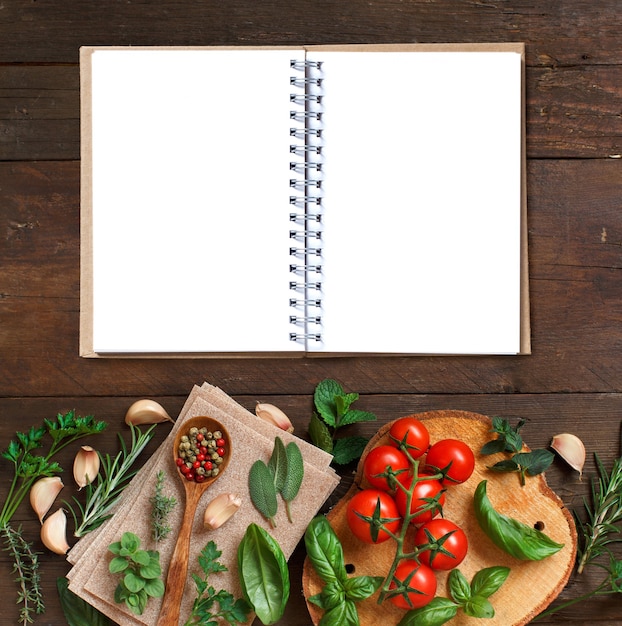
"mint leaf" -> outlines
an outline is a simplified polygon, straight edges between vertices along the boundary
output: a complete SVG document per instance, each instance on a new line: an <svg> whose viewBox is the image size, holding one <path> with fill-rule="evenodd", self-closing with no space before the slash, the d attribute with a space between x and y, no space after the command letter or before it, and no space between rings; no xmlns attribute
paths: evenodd
<svg viewBox="0 0 622 626"><path fill-rule="evenodd" d="M333 442L331 434L325 423L320 419L316 413L313 413L308 428L309 435L313 444L325 452L332 453L333 449Z"/></svg>
<svg viewBox="0 0 622 626"><path fill-rule="evenodd" d="M314 402L317 410L322 419L330 426L335 427L337 422L338 414L335 398L344 394L343 389L339 383L331 379L325 379L318 384L314 393Z"/></svg>
<svg viewBox="0 0 622 626"><path fill-rule="evenodd" d="M377 419L375 414L366 411L356 410L348 410L343 416L340 421L339 424L340 427L356 423L370 421L374 421Z"/></svg>
<svg viewBox="0 0 622 626"><path fill-rule="evenodd" d="M368 442L367 438L356 436L351 436L338 439L334 442L333 452L334 462L340 465L345 465L360 457L364 449Z"/></svg>

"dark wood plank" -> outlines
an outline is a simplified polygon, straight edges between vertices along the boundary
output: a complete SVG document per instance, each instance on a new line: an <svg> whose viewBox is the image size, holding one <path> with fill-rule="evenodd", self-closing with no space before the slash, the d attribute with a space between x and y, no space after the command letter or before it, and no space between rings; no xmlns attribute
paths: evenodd
<svg viewBox="0 0 622 626"><path fill-rule="evenodd" d="M622 118L618 113L622 108L622 94L618 86L622 83L622 66L604 66L585 64L571 67L528 67L526 76L527 154L529 158L606 158L621 154ZM9 65L0 67L0 160L75 160L80 158L79 97L79 66Z"/></svg>
<svg viewBox="0 0 622 626"><path fill-rule="evenodd" d="M374 412L378 418L377 422L358 425L352 430L370 437L380 425L406 414L437 409L462 409L490 415L499 415L515 423L520 416L528 420L522 432L526 441L534 448L548 446L553 435L558 434L561 420L564 429L576 434L584 441L588 454L584 479L580 481L577 474L558 459L547 473L548 482L570 508L583 516L582 498L588 495L589 481L596 475L592 453L598 452L606 467L610 467L614 457L620 454L620 416L622 412L622 394L540 395L518 394L494 394L457 396L437 395L420 395L362 394L357 404L358 408ZM53 417L55 412L75 408L80 415L92 414L109 422L109 430L89 442L103 451L113 454L118 448L117 433L128 434L122 420L126 410L135 398L91 398L64 398L0 399L0 441L7 442L13 437L15 428L24 429L40 423L44 417ZM26 503L19 510L14 521L22 524L26 534L42 552L43 583L46 599L46 624L63 624L54 584L57 576L64 575L68 569L62 558L47 552L38 540L38 522ZM554 620L539 623L560 623L570 618L576 623L604 624L614 623L618 616L618 604L613 599L590 603L582 603L562 613ZM299 593L304 547L300 544L291 560L292 594L287 613L280 624L291 626L308 626L310 621ZM299 436L306 438L306 429L312 410L312 396L275 396L262 398L278 405L290 415ZM560 602L575 597L599 583L600 571L589 571L582 576L574 575L560 597ZM72 487L71 468L74 450L66 450L57 459L65 469L66 498L75 492ZM352 468L342 469L342 483L326 505L334 505L350 484ZM159 400L173 416L180 410L185 397L157 396ZM157 426L155 438L142 458L146 458L165 437L169 430L166 424ZM0 593L5 597L15 592L10 576L0 576ZM259 395L235 397L241 404L251 411ZM1 475L9 475L10 467L5 459L0 458ZM0 552L0 568L9 568L7 556ZM6 493L7 483L0 484L0 498Z"/></svg>
<svg viewBox="0 0 622 626"><path fill-rule="evenodd" d="M348 385L368 392L457 393L621 391L622 353L611 348L622 344L619 301L620 247L622 228L619 200L622 193L622 160L532 161L529 167L529 224L533 355L515 358L497 357L427 357L315 359L122 360L87 360L78 358L79 274L79 168L77 163L0 163L0 227L6 242L0 250L0 343L4 350L0 387L3 395L106 395L112 388L120 396L151 392L183 394L191 384L206 377L236 393L309 393L316 382L330 373Z"/></svg>
<svg viewBox="0 0 622 626"><path fill-rule="evenodd" d="M527 41L531 43L530 62L548 66L619 63L620 16L618 0L566 0L560 3L537 4L524 0L499 3L461 0L447 0L440 5L423 0L415 0L405 3L398 0L370 3L365 0L350 0L346 3L325 1L317 3L300 0L278 0L260 3L250 0L219 2L181 3L170 0L156 3L129 3L117 0L101 4L62 0L39 2L5 0L1 25L7 36L0 38L0 63L25 62L76 62L80 45L241 45L266 44L428 42Z"/></svg>

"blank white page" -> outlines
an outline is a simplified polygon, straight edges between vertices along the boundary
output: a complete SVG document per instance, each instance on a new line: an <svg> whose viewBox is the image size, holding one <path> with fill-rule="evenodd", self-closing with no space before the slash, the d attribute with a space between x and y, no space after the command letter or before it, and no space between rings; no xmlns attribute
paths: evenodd
<svg viewBox="0 0 622 626"><path fill-rule="evenodd" d="M167 352L278 351L300 350L300 346L289 340L289 224L288 220L290 51L281 50L127 49L96 49L92 54L92 113L93 349L98 353Z"/></svg>
<svg viewBox="0 0 622 626"><path fill-rule="evenodd" d="M330 352L364 352L442 354L514 353L520 352L521 94L521 54L510 52L312 52L309 59L322 59L324 128L323 296L323 350Z"/></svg>

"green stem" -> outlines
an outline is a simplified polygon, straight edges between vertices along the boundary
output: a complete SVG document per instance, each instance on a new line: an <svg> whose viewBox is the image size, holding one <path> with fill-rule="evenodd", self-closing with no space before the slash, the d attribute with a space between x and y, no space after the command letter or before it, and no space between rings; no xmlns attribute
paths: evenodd
<svg viewBox="0 0 622 626"><path fill-rule="evenodd" d="M534 618L532 621L538 621L543 618L556 613L575 604L595 596L600 596L615 593L617 592L611 589L603 591L607 586L609 580L605 579L597 588L580 596L567 601L561 604L548 609L544 611Z"/></svg>

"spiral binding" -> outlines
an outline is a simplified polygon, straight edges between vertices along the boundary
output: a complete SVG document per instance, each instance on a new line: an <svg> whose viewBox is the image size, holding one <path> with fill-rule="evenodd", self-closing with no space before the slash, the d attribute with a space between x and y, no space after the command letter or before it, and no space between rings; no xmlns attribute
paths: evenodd
<svg viewBox="0 0 622 626"><path fill-rule="evenodd" d="M322 203L323 199L322 184L322 121L323 79L321 62L295 59L290 62L290 149L290 190L289 203L291 208L290 222L295 225L290 231L290 238L301 244L290 246L290 256L294 258L289 269L293 277L289 284L290 289L297 295L291 297L289 304L294 310L289 319L291 326L290 339L308 346L310 342L321 343L322 301L322 248L314 244L322 239Z"/></svg>

